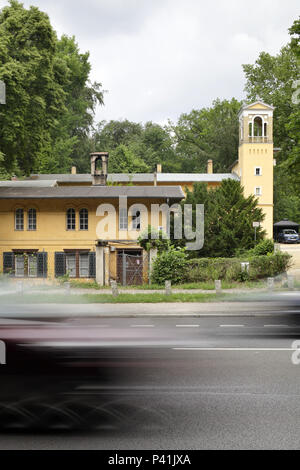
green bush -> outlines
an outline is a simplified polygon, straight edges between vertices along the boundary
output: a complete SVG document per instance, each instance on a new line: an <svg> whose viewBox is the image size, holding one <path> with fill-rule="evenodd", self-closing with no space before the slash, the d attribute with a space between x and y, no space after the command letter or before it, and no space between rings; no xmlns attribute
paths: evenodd
<svg viewBox="0 0 300 470"><path fill-rule="evenodd" d="M187 257L184 249L171 246L167 251L159 253L154 262L153 268L151 276L151 282L157 284L161 285L167 280L171 280L172 284L180 283L184 280L186 276L186 272L188 264Z"/></svg>
<svg viewBox="0 0 300 470"><path fill-rule="evenodd" d="M287 271L291 266L291 256L287 253L276 252L275 254L271 254L260 256L254 256L249 258L250 266L249 272L249 276L251 280L275 276L283 273Z"/></svg>
<svg viewBox="0 0 300 470"><path fill-rule="evenodd" d="M198 282L213 281L217 279L229 281L241 281L254 280L278 275L286 271L291 265L291 256L286 253L277 252L274 254L269 254L261 256L250 256L246 259L232 258L200 258L188 260L188 268L186 271L185 282ZM241 264L242 261L249 261L249 272L242 269Z"/></svg>
<svg viewBox="0 0 300 470"><path fill-rule="evenodd" d="M274 241L270 239L265 239L258 243L253 249L249 250L249 252L248 253L255 256L259 256L266 255L269 253L274 253Z"/></svg>

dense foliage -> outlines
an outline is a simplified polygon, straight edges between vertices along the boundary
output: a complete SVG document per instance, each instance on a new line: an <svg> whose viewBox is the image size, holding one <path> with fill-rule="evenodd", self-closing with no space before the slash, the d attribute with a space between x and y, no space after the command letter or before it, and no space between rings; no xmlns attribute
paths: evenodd
<svg viewBox="0 0 300 470"><path fill-rule="evenodd" d="M276 252L275 254L271 254L258 256L252 255L241 258L204 258L192 259L188 261L188 267L184 280L187 282L193 282L212 281L217 279L229 281L235 281L256 280L279 275L286 272L289 268L291 264L291 256L287 253ZM241 262L249 262L249 271L245 271L242 267Z"/></svg>
<svg viewBox="0 0 300 470"><path fill-rule="evenodd" d="M162 164L163 172L206 172L207 159L213 159L215 172L228 172L238 153L238 113L241 103L234 98L230 100L215 100L210 107L195 109L180 116L177 122L163 126L152 122L138 123L126 120L94 123L94 113L97 105L103 104L103 91L100 83L90 83L91 66L89 60L89 52L81 53L74 37L63 36L59 39L47 15L36 7L26 8L16 0L10 0L9 5L0 10L0 79L6 83L6 105L0 105L0 179L6 179L15 174L21 177L33 172L48 173L60 173L69 172L72 165L77 166L78 172L89 172L89 161L88 154L92 151L106 151L110 152L109 171L115 173L154 172L157 164ZM247 100L254 102L258 97L275 106L274 121L274 145L281 149L276 158L274 193L274 221L286 218L298 221L300 217L300 91L299 72L300 50L300 22L298 18L290 28L291 41L275 57L263 51L254 64L244 64ZM218 223L206 227L207 235L215 237L219 230ZM230 225L222 223L223 243L226 247ZM213 210L213 206L206 197L207 209ZM235 244L228 256L234 254ZM216 193L216 197L221 197L221 193ZM238 236L238 228L233 236ZM225 220L225 211L221 220Z"/></svg>
<svg viewBox="0 0 300 470"><path fill-rule="evenodd" d="M63 37L59 40L50 23L48 16L36 7L25 9L21 3L11 0L9 6L3 8L0 13L0 79L6 83L6 105L0 107L0 150L3 157L0 162L1 172L16 173L27 175L31 172L51 172L66 171L81 155L81 140L87 136L92 120L92 113L97 103L103 103L103 96L100 83L91 85L89 81L90 65L88 61L88 53L80 54L74 38Z"/></svg>
<svg viewBox="0 0 300 470"><path fill-rule="evenodd" d="M196 183L193 187L193 191L187 191L186 199L183 204L191 204L193 209L193 230L196 226L196 204L204 204L204 246L199 252L191 251L189 256L196 257L198 256L205 257L233 256L242 247L245 251L255 246L253 222L262 222L264 215L261 209L257 207L257 199L253 196L245 197L243 193L243 189L238 181L228 179L222 181L221 185L215 189L210 190L205 183ZM264 233L260 226L257 230L257 241L262 240Z"/></svg>
<svg viewBox="0 0 300 470"><path fill-rule="evenodd" d="M185 277L186 273L187 265L187 257L184 249L178 248L173 247L175 246L170 246L168 250L162 251L155 259L151 276L151 282L155 284L163 284L166 280L170 280L174 284L182 282Z"/></svg>

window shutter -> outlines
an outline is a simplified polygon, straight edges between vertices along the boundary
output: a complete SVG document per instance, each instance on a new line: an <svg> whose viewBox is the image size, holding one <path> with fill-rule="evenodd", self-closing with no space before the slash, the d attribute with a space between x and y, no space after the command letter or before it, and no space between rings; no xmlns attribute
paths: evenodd
<svg viewBox="0 0 300 470"><path fill-rule="evenodd" d="M96 276L96 253L94 252L90 252L89 255L89 277L91 278L95 278Z"/></svg>
<svg viewBox="0 0 300 470"><path fill-rule="evenodd" d="M3 272L6 273L14 274L15 266L15 256L13 252L4 252L3 255Z"/></svg>
<svg viewBox="0 0 300 470"><path fill-rule="evenodd" d="M46 278L47 276L47 271L48 265L47 267L48 261L48 254L45 252L41 252L37 253L37 277L42 277Z"/></svg>
<svg viewBox="0 0 300 470"><path fill-rule="evenodd" d="M59 277L62 276L66 274L66 264L65 253L63 252L55 252L55 277Z"/></svg>

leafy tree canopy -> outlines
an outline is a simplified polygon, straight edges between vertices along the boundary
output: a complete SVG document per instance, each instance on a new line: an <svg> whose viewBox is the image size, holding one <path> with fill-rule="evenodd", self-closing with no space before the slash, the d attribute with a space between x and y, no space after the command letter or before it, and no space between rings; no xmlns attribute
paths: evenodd
<svg viewBox="0 0 300 470"><path fill-rule="evenodd" d="M264 215L261 209L257 207L257 200L254 196L244 197L242 187L238 181L229 179L223 181L218 188L211 190L203 183L195 183L192 191L187 192L186 200L181 204L192 204L193 210L193 222L195 225L196 208L196 204L204 204L204 247L198 252L190 252L190 257L231 257L241 250L247 250L255 246L253 222L260 222L264 220ZM257 241L261 240L265 235L261 227L257 229Z"/></svg>

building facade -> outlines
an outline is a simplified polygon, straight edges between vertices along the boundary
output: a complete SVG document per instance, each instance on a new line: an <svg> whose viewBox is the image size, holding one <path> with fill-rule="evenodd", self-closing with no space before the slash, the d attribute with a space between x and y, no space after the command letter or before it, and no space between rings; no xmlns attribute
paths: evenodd
<svg viewBox="0 0 300 470"><path fill-rule="evenodd" d="M219 174L213 172L213 162L208 160L207 173L179 174L163 173L159 164L154 174L107 174L108 154L104 152L91 154L91 174L77 174L74 166L70 174L32 175L24 181L0 181L0 264L4 273L8 273L17 278L58 278L67 275L71 278L84 279L96 279L99 284L108 284L113 278L123 284L135 284L144 282L148 279L149 269L148 259L138 243L138 236L150 225L157 229L167 230L167 219L163 211L158 209L165 204L170 205L183 199L187 189L192 190L195 182L206 183L211 190L219 186L223 180L228 178L240 181L244 189L245 196L254 194L265 215L263 226L269 239L273 237L273 107L259 101L243 106L239 114L240 138L238 159L231 168L231 173Z"/></svg>

